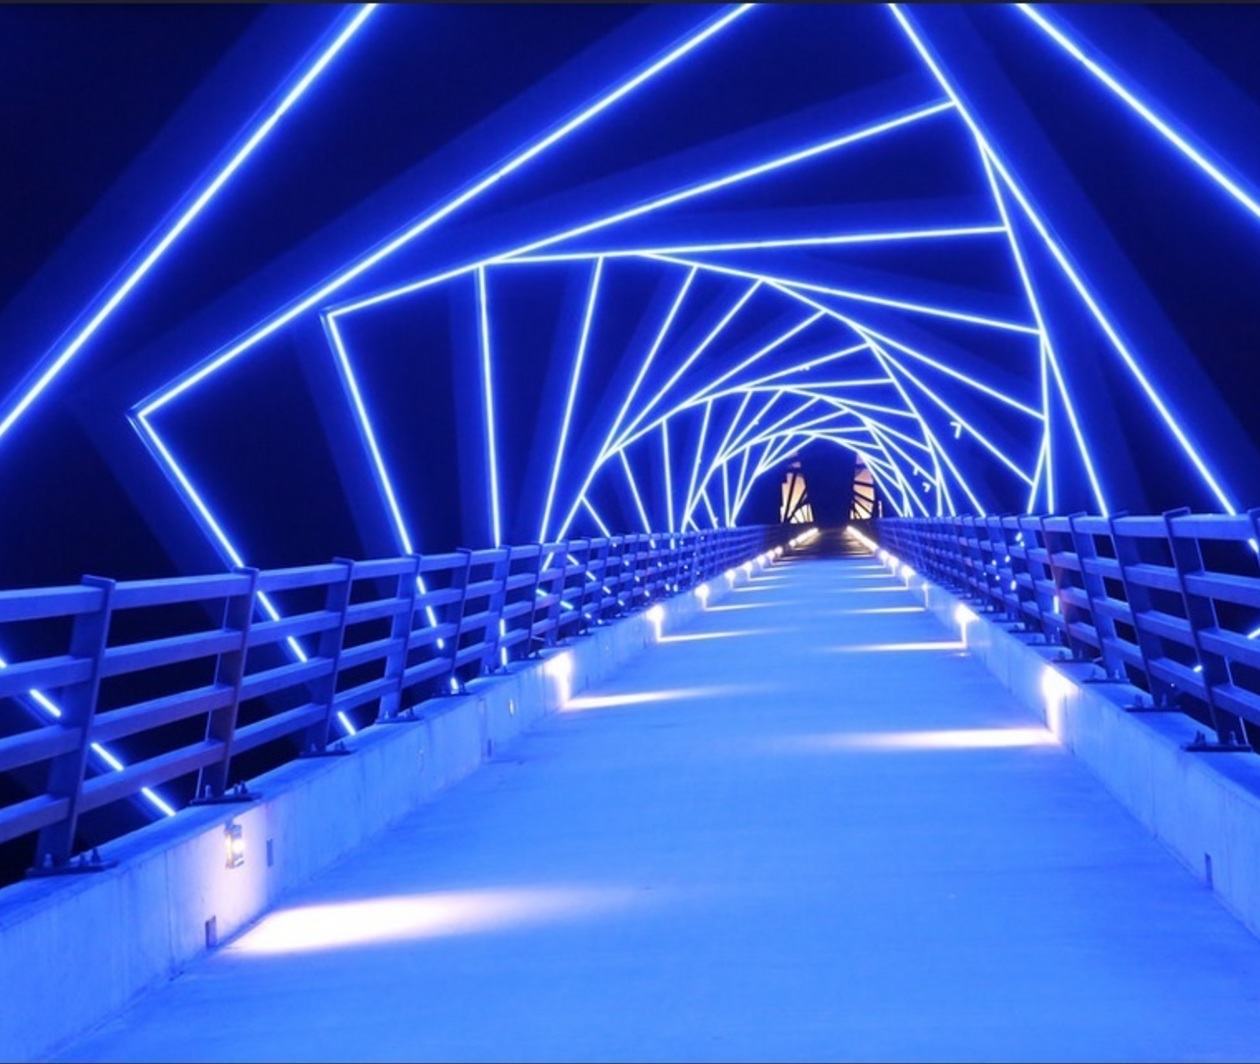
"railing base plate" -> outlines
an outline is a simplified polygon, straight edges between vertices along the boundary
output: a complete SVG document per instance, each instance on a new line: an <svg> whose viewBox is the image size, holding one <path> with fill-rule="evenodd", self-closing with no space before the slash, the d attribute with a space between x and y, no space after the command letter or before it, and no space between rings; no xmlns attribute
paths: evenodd
<svg viewBox="0 0 1260 1064"><path fill-rule="evenodd" d="M249 803L260 799L261 795L257 792L252 791L243 785L238 785L237 787L226 791L220 795L204 795L196 797L189 801L188 806L206 806Z"/></svg>
<svg viewBox="0 0 1260 1064"><path fill-rule="evenodd" d="M98 859L81 861L73 860L62 865L29 868L24 877L29 879L57 877L71 875L86 875L105 871L116 866L118 862L113 860Z"/></svg>
<svg viewBox="0 0 1260 1064"><path fill-rule="evenodd" d="M423 718L409 710L402 713L390 716L378 718L374 723L378 724L391 725L420 723Z"/></svg>
<svg viewBox="0 0 1260 1064"><path fill-rule="evenodd" d="M1207 753L1254 753L1253 748L1249 745L1245 744L1213 742L1202 738L1197 738L1191 742L1184 745L1183 749L1188 752Z"/></svg>

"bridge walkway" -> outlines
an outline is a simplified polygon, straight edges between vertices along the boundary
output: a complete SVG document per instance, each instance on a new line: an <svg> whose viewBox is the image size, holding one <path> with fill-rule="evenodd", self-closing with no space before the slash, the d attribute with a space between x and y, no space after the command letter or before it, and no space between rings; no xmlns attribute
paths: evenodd
<svg viewBox="0 0 1260 1064"><path fill-rule="evenodd" d="M1254 1059L1260 1055L1260 944L923 610L919 600L865 556L786 560L741 587L608 683L582 695L494 762L310 885L254 927L70 1048L67 1060L420 1059L530 1060L759 1059Z"/></svg>

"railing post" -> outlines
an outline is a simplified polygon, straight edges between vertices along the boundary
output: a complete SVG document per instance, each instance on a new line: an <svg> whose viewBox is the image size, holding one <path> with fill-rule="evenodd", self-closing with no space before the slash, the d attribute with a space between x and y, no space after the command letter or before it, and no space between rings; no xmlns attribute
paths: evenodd
<svg viewBox="0 0 1260 1064"><path fill-rule="evenodd" d="M88 678L65 689L62 700L60 724L68 731L79 733L75 747L49 761L46 791L47 796L67 800L67 812L62 819L41 829L36 842L35 863L36 870L50 870L65 866L72 854L77 825L78 811L99 692L101 667L107 645L112 607L113 580L86 575L81 583L101 590L102 598L100 609L76 617L70 638L69 653L71 657L90 660L91 666Z"/></svg>
<svg viewBox="0 0 1260 1064"><path fill-rule="evenodd" d="M1161 646L1157 637L1151 634L1144 626L1141 614L1153 608L1150 591L1141 585L1130 581L1127 574L1127 569L1142 562L1137 541L1121 535L1117 529L1117 520L1127 515L1123 512L1110 515L1108 521L1124 592L1143 665L1143 669L1153 702L1158 706L1167 706L1175 690L1172 685L1160 680L1153 674L1150 664L1152 660L1161 656Z"/></svg>
<svg viewBox="0 0 1260 1064"><path fill-rule="evenodd" d="M527 657L537 657L543 647L534 645L537 638L534 634L535 627L539 622L541 614L545 619L546 611L539 608L539 600L547 594L542 588L542 576L544 569L544 546L541 542L537 544L538 549L534 571L534 579L530 593L530 610L524 614L528 628L528 637L525 643ZM543 645L547 644L544 636Z"/></svg>
<svg viewBox="0 0 1260 1064"><path fill-rule="evenodd" d="M1005 570L1002 574L1002 580L1000 590L1006 614L1013 623L1025 624L1021 603L1018 578L1021 571L1018 566L1024 564L1022 534L1019 529L1019 518L1013 514L1002 519L1004 546Z"/></svg>
<svg viewBox="0 0 1260 1064"><path fill-rule="evenodd" d="M1033 554L1037 548L1035 534L1029 524L1038 520L1034 517L1020 516L1015 519L1016 536L1015 541L1016 547L1009 550L1013 558L1012 574L1017 586L1013 589L1017 617L1027 630L1032 631L1035 623L1040 628L1040 602L1036 585L1037 576Z"/></svg>
<svg viewBox="0 0 1260 1064"><path fill-rule="evenodd" d="M1003 582L1010 579L1005 574L1009 572L1009 561L1003 521L1001 515L991 515L986 520L988 535L992 558L992 569L986 582L986 608L996 611L1002 610L1005 604L1002 592Z"/></svg>
<svg viewBox="0 0 1260 1064"><path fill-rule="evenodd" d="M449 667L446 678L446 691L442 693L457 694L463 692L463 683L458 674L458 657L464 629L464 622L467 611L467 588L470 581L472 550L461 548L456 551L464 558L464 565L459 571L452 586L460 589L461 593L457 601L449 607L455 611L455 630L450 640Z"/></svg>
<svg viewBox="0 0 1260 1064"><path fill-rule="evenodd" d="M328 585L325 597L324 611L338 613L338 623L321 633L317 650L318 659L329 661L329 671L312 685L314 700L325 708L323 718L307 730L303 744L305 753L317 755L325 752L329 740L339 677L340 659L343 645L352 588L355 576L356 562L346 558L335 558L333 563L343 568L344 577Z"/></svg>
<svg viewBox="0 0 1260 1064"><path fill-rule="evenodd" d="M1191 513L1187 507L1163 513L1169 549L1178 578L1184 612L1190 628L1192 641L1204 690L1204 700L1220 746L1226 748L1250 749L1241 718L1217 706L1214 687L1233 682L1229 662L1221 655L1204 651L1200 631L1219 627L1215 606L1212 598L1194 594L1188 588L1187 577L1201 574L1205 571L1198 541L1192 538L1175 536L1173 525L1176 518ZM1205 748L1204 744L1194 744L1191 748Z"/></svg>
<svg viewBox="0 0 1260 1064"><path fill-rule="evenodd" d="M1080 563L1082 584L1089 603L1089 616L1098 638L1102 666L1109 677L1115 679L1123 679L1127 677L1124 664L1116 649L1117 636L1114 621L1104 606L1100 606L1108 597L1104 578L1093 567L1099 557L1093 534L1083 531L1078 524L1088 516L1083 513L1068 517L1074 551Z"/></svg>
<svg viewBox="0 0 1260 1064"><path fill-rule="evenodd" d="M1042 612L1042 627L1049 641L1052 631L1056 641L1067 646L1075 660L1087 660L1078 641L1072 636L1070 623L1074 618L1068 614L1073 608L1063 594L1072 588L1068 570L1056 562L1056 537L1067 535L1070 543L1070 523L1066 532L1056 531L1051 522L1065 520L1051 515L1042 515L1039 519L1041 539L1044 547L1046 560L1044 567L1048 571L1055 590L1050 599L1050 610Z"/></svg>
<svg viewBox="0 0 1260 1064"><path fill-rule="evenodd" d="M590 612L583 610L589 625L598 625L602 619L602 606L607 579L611 546L611 538L602 536L598 541L599 546L587 558L587 570L595 579L587 581L585 606L590 607Z"/></svg>
<svg viewBox="0 0 1260 1064"><path fill-rule="evenodd" d="M975 572L980 563L980 556L974 515L966 515L954 518L959 566L960 589L964 597L970 598L977 590L975 583ZM930 571L932 567L930 562L925 567Z"/></svg>
<svg viewBox="0 0 1260 1064"><path fill-rule="evenodd" d="M635 584L634 605L638 607L650 600L652 592L651 586L655 549L655 536L649 532L641 534L635 557Z"/></svg>
<svg viewBox="0 0 1260 1064"><path fill-rule="evenodd" d="M231 702L207 715L206 740L223 744L223 755L218 762L204 767L199 774L195 794L203 798L222 796L227 788L239 709L239 696L246 665L249 635L255 610L255 595L259 570L251 567L239 567L233 571L247 577L246 591L225 601L222 629L239 633L239 641L236 650L218 656L214 680L215 686L225 686L231 688Z"/></svg>
<svg viewBox="0 0 1260 1064"><path fill-rule="evenodd" d="M553 573L549 585L549 595L555 596L548 612L548 621L550 628L548 635L548 645L552 646L564 643L564 634L562 630L562 620L567 582L568 557L572 540L565 540L553 556L553 562L558 555L559 565L553 567Z"/></svg>
<svg viewBox="0 0 1260 1064"><path fill-rule="evenodd" d="M645 572L644 584L650 598L659 598L665 586L665 575L667 562L662 559L667 559L668 546L661 547L661 540L668 544L671 535L665 533L660 538L649 535L647 564Z"/></svg>
<svg viewBox="0 0 1260 1064"><path fill-rule="evenodd" d="M618 589L618 612L623 614L627 611L633 609L636 603L636 579L638 547L640 540L639 533L631 533L623 537L622 542Z"/></svg>
<svg viewBox="0 0 1260 1064"><path fill-rule="evenodd" d="M590 537L576 542L570 541L570 551L566 556L566 568L571 565L581 570L573 574L565 574L566 597L576 614L576 618L572 623L571 634L576 635L584 634L586 630L586 618L585 611L587 590L591 582L589 565L594 541Z"/></svg>
<svg viewBox="0 0 1260 1064"><path fill-rule="evenodd" d="M659 550L657 572L658 589L655 593L659 597L667 597L670 592L674 580L677 551L675 534L671 532L666 534Z"/></svg>
<svg viewBox="0 0 1260 1064"><path fill-rule="evenodd" d="M608 548L605 558L602 576L598 615L601 621L606 621L609 616L615 616L618 611L620 602L620 584L622 569L622 556L624 548L624 536L614 536L608 538Z"/></svg>
<svg viewBox="0 0 1260 1064"><path fill-rule="evenodd" d="M487 640L491 647L483 659L482 672L493 672L507 664L499 660L502 641L506 633L502 616L507 594L506 585L511 568L512 547L499 547L499 556L493 564L491 578L496 583L496 589L490 597L488 605L490 620L488 627L492 628L491 637Z"/></svg>
<svg viewBox="0 0 1260 1064"><path fill-rule="evenodd" d="M396 719L401 709L402 694L419 589L421 558L420 554L411 554L413 565L410 573L403 573L398 579L397 598L408 603L404 612L396 613L391 622L390 638L396 648L386 655L384 677L395 681L393 688L378 700L378 721L391 721Z"/></svg>

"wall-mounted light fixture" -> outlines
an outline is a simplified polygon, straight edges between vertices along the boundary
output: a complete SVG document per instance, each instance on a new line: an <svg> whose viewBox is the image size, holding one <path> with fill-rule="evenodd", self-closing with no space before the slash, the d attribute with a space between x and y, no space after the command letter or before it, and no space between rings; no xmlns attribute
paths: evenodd
<svg viewBox="0 0 1260 1064"><path fill-rule="evenodd" d="M225 863L227 868L231 869L243 866L245 862L245 843L242 826L234 821L229 821L225 826L224 833L226 857Z"/></svg>

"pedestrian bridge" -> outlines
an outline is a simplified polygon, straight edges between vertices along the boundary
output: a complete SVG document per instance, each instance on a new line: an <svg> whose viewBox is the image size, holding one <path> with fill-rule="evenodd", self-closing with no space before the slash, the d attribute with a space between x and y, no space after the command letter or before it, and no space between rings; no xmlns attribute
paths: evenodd
<svg viewBox="0 0 1260 1064"><path fill-rule="evenodd" d="M836 531L717 581L702 611L656 613L654 644L585 689L566 691L563 704L469 776L284 895L258 921L55 1053L65 1060L498 1059L1254 1059L1260 1044L1260 943L1190 864L1078 756L1061 718L1020 698L1013 663L1001 679L977 648L1005 635L992 620ZM1188 753L1215 774L1254 755ZM1128 774L1161 772L1157 757L1132 748ZM1135 728L1167 727L1164 715L1128 715ZM1234 871L1255 891L1256 866ZM1019 645L1031 661L1047 650ZM1034 676L1047 701L1056 689Z"/></svg>
<svg viewBox="0 0 1260 1064"><path fill-rule="evenodd" d="M1016 4L357 4L0 12L0 42L29 41L20 106L4 108L11 229L0 268L0 1015L0 1060L1260 1060L1260 508L1260 408L1252 399L1260 209L1256 8Z"/></svg>

